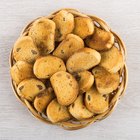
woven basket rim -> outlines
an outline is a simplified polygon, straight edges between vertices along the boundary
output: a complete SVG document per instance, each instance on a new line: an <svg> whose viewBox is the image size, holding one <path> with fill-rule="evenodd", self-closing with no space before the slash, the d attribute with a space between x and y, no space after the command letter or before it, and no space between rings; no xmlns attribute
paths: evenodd
<svg viewBox="0 0 140 140"><path fill-rule="evenodd" d="M88 119L81 121L75 121L76 123L69 121L65 122L53 123L51 122L47 119L42 116L42 114L38 113L33 107L30 103L30 102L25 99L21 99L17 93L16 90L16 85L12 79L11 77L11 85L15 95L19 101L21 101L28 109L31 114L36 118L48 124L56 124L68 130L74 130L78 129L83 128L90 124L103 119L110 115L112 113L120 98L123 96L127 86L128 80L128 72L126 64L126 48L124 43L120 37L114 32L111 29L106 23L106 22L99 18L99 17L91 15L87 15L80 13L78 10L67 8L64 9L61 9L53 13L49 16L43 16L35 19L26 25L24 29L22 31L20 36L26 36L33 22L40 18L45 17L50 19L53 18L56 13L62 10L65 10L71 13L75 16L80 16L87 17L87 16L91 18L95 24L96 26L96 23L100 25L100 28L112 33L114 35L115 39L115 43L117 43L121 52L122 52L124 60L124 67L120 69L119 73L122 80L120 83L119 87L117 89L114 94L115 94L112 99L110 103L109 109L105 112L96 116L94 116ZM13 52L13 48L12 48L9 59L10 69L13 65L14 61L12 53ZM77 123L78 122L80 123Z"/></svg>

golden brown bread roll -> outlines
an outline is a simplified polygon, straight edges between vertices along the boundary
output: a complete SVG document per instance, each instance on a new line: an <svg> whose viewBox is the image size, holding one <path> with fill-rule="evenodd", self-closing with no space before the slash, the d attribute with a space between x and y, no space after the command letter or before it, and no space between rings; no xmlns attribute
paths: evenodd
<svg viewBox="0 0 140 140"><path fill-rule="evenodd" d="M110 32L108 32L97 27L96 27L93 35L92 35L86 39L86 42L87 46L88 46L98 51L104 51L110 49L113 45L114 41L114 37L112 33Z"/></svg>
<svg viewBox="0 0 140 140"><path fill-rule="evenodd" d="M100 63L99 65L103 67L108 71L112 73L116 73L118 71L123 67L124 63L124 62L123 58L122 53L118 50L119 49L113 46L110 50L103 52L101 52L101 58L102 58Z"/></svg>
<svg viewBox="0 0 140 140"><path fill-rule="evenodd" d="M69 110L70 114L75 118L78 120L81 120L89 118L93 116L93 113L91 112L85 107L84 102L84 98L83 94L81 95L79 95L74 103L70 105Z"/></svg>
<svg viewBox="0 0 140 140"><path fill-rule="evenodd" d="M65 10L62 10L56 14L52 20L54 21L56 25L55 38L56 41L62 41L66 36L68 34L72 32L74 27L74 16L70 13Z"/></svg>
<svg viewBox="0 0 140 140"><path fill-rule="evenodd" d="M25 79L30 78L31 78L35 77L33 73L33 65L28 63L24 61L18 61L11 67L10 71L12 79L14 80L17 85L22 81Z"/></svg>
<svg viewBox="0 0 140 140"><path fill-rule="evenodd" d="M47 107L48 105L52 100L55 96L53 92L51 90L51 93L49 89L47 89L43 91L36 96L34 102L34 106L37 111L41 113L43 113Z"/></svg>
<svg viewBox="0 0 140 140"><path fill-rule="evenodd" d="M39 51L36 46L31 37L29 36L24 36L22 37L21 37L18 39L14 45L13 52L13 56L16 61L21 61L19 60L24 61L25 61L29 63L33 63L39 56L40 55Z"/></svg>
<svg viewBox="0 0 140 140"><path fill-rule="evenodd" d="M95 77L95 81L97 89L99 92L99 93L104 94L108 94L112 92L113 90L117 89L118 86L120 82L120 77L118 72L116 73L110 73L103 68L98 66L99 67L95 67L92 71Z"/></svg>
<svg viewBox="0 0 140 140"><path fill-rule="evenodd" d="M70 119L71 117L71 116L67 108L68 107L63 106L58 103L56 99L55 99L53 100L52 100L50 104L49 104L47 108L46 113L48 117L51 122L55 123L63 121L66 121Z"/></svg>
<svg viewBox="0 0 140 140"><path fill-rule="evenodd" d="M49 78L55 73L58 71L66 71L65 65L63 61L64 60L62 60L59 58L55 56L49 55L47 56L46 56L38 58L34 64L33 70L35 75L36 75L37 78L41 78L46 79L44 78Z"/></svg>
<svg viewBox="0 0 140 140"><path fill-rule="evenodd" d="M79 72L74 74L74 75L77 81L78 81L79 87L79 92L82 93L83 93L90 89L94 82L94 77L91 72L87 71L83 71Z"/></svg>
<svg viewBox="0 0 140 140"><path fill-rule="evenodd" d="M103 113L108 109L109 105L109 103L108 98L105 97L98 92L95 87L92 87L91 89L86 92L85 97L85 104L88 109L89 110L94 113L98 114Z"/></svg>
<svg viewBox="0 0 140 140"><path fill-rule="evenodd" d="M94 30L94 24L90 18L88 17L75 17L74 19L75 25L73 33L79 36L83 39L84 39L88 36L93 34Z"/></svg>
<svg viewBox="0 0 140 140"><path fill-rule="evenodd" d="M73 54L73 55L68 58L70 59L68 59L66 64L67 70L71 73L78 72L91 69L93 67L99 64L101 59L100 52L99 54L96 50L89 48L83 48L81 49Z"/></svg>
<svg viewBox="0 0 140 140"><path fill-rule="evenodd" d="M58 47L54 50L53 55L54 55L64 60L65 61L73 54L77 51L82 48L84 48L84 42L79 36L72 34L68 34L64 40L60 43Z"/></svg>
<svg viewBox="0 0 140 140"><path fill-rule="evenodd" d="M33 101L36 95L43 91L43 89L44 91L46 87L45 86L40 80L33 78L29 78L31 79L26 79L19 83L18 87L17 88L18 95L24 99L24 98L30 101Z"/></svg>
<svg viewBox="0 0 140 140"><path fill-rule="evenodd" d="M74 77L70 74L64 71L60 71L58 72L53 75L52 76L50 79L51 83L57 98L59 104L67 106L68 105L69 105L74 102L77 97L79 90L78 84Z"/></svg>
<svg viewBox="0 0 140 140"><path fill-rule="evenodd" d="M54 49L55 45L54 47L55 31L56 26L55 23L53 21L44 17L43 17L41 18L40 18L34 22L29 31L29 36L31 36L36 44L37 44L38 49L39 49L41 54L44 55L50 54Z"/></svg>

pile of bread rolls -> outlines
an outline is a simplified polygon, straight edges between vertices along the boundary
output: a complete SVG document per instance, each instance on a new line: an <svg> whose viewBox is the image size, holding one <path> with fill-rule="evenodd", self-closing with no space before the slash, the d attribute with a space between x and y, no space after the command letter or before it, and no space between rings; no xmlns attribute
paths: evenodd
<svg viewBox="0 0 140 140"><path fill-rule="evenodd" d="M89 17L85 15L85 17L75 16L71 13L65 10L61 10L54 15L51 19L44 17L39 18L32 23L30 27L27 35L20 36L15 43L12 53L15 62L11 69L11 77L17 86L16 90L20 98L30 102L38 113L42 113L53 123L62 122L72 120L82 120L90 118L109 110L109 99L112 92L118 88L120 81L119 70L123 67L124 63L123 56L120 50L116 47L114 42L115 38L112 32L106 31L94 24L93 20Z"/></svg>

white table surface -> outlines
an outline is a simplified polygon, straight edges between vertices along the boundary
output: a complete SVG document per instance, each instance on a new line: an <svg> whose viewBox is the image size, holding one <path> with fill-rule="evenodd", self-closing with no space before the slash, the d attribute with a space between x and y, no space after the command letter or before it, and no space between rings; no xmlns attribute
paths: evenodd
<svg viewBox="0 0 140 140"><path fill-rule="evenodd" d="M138 0L22 0L0 0L0 140L68 140L126 140L140 140L140 1ZM66 131L59 127L45 124L32 117L24 106L19 102L18 102L13 93L11 88L10 81L9 68L8 59L11 48L13 44L16 40L20 33L23 27L29 22L35 18L43 15L47 15L58 9L67 7L78 9L83 12L89 14L94 14L104 19L111 26L114 31L117 31L124 41L127 47L127 62L129 73L129 80L127 89L126 93L124 97L119 103L113 114L106 119L100 122L91 125L83 129L75 131Z"/></svg>

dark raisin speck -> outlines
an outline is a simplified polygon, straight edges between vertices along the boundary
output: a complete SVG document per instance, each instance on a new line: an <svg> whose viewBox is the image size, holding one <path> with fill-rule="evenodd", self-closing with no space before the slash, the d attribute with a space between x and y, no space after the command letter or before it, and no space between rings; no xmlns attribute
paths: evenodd
<svg viewBox="0 0 140 140"><path fill-rule="evenodd" d="M73 108L75 104L73 102L72 107Z"/></svg>
<svg viewBox="0 0 140 140"><path fill-rule="evenodd" d="M45 94L42 92L38 94L37 97L39 98L43 96Z"/></svg>
<svg viewBox="0 0 140 140"><path fill-rule="evenodd" d="M30 96L29 97L32 101L32 97Z"/></svg>
<svg viewBox="0 0 140 140"><path fill-rule="evenodd" d="M65 76L69 79L70 79L70 76L68 75Z"/></svg>
<svg viewBox="0 0 140 140"><path fill-rule="evenodd" d="M106 101L107 101L107 97L108 96L104 95L103 96L105 100Z"/></svg>
<svg viewBox="0 0 140 140"><path fill-rule="evenodd" d="M82 105L82 109L85 109L84 105L83 107Z"/></svg>
<svg viewBox="0 0 140 140"><path fill-rule="evenodd" d="M19 50L22 48L17 48L16 51L19 52Z"/></svg>
<svg viewBox="0 0 140 140"><path fill-rule="evenodd" d="M40 90L44 89L43 88L41 85L37 85L37 86L39 89Z"/></svg>
<svg viewBox="0 0 140 140"><path fill-rule="evenodd" d="M57 34L58 32L57 37L60 38L61 38L62 34L61 35L60 29L57 29Z"/></svg>
<svg viewBox="0 0 140 140"><path fill-rule="evenodd" d="M61 107L59 107L59 112L61 109Z"/></svg>
<svg viewBox="0 0 140 140"><path fill-rule="evenodd" d="M22 87L19 87L20 92L24 87L25 86L20 86Z"/></svg>
<svg viewBox="0 0 140 140"><path fill-rule="evenodd" d="M64 52L65 51L61 50L61 53L64 54Z"/></svg>
<svg viewBox="0 0 140 140"><path fill-rule="evenodd" d="M75 72L74 76L77 81L80 81L81 77L77 74Z"/></svg>
<svg viewBox="0 0 140 140"><path fill-rule="evenodd" d="M89 102L91 99L89 94L88 97Z"/></svg>
<svg viewBox="0 0 140 140"><path fill-rule="evenodd" d="M37 51L33 50L31 50L32 54L37 54Z"/></svg>
<svg viewBox="0 0 140 140"><path fill-rule="evenodd" d="M50 51L47 49L43 50L47 53Z"/></svg>

